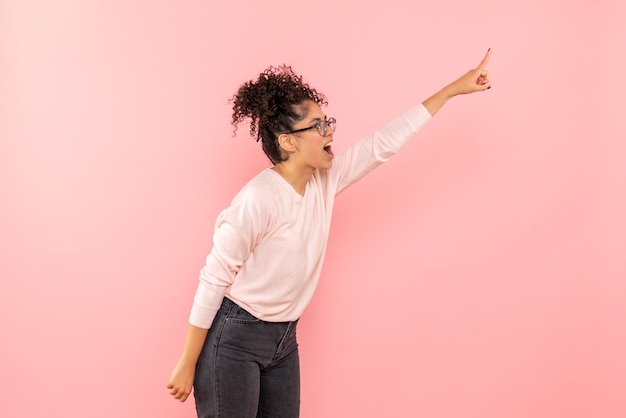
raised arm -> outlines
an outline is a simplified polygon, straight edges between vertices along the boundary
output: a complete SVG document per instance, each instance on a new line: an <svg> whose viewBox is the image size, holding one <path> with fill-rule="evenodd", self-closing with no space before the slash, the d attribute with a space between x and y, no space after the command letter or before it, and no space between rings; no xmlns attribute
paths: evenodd
<svg viewBox="0 0 626 418"><path fill-rule="evenodd" d="M489 49L482 61L476 68L469 71L464 75L448 85L422 103L429 113L433 116L438 112L449 99L457 95L466 94L487 90L491 87L489 79L489 72L485 69L488 63L491 55L491 49Z"/></svg>

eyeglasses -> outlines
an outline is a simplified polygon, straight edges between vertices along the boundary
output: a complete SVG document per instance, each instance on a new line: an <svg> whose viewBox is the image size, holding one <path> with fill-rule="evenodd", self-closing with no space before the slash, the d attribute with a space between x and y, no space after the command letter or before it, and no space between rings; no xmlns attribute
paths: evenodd
<svg viewBox="0 0 626 418"><path fill-rule="evenodd" d="M332 117L328 119L321 121L316 124L312 126L287 132L284 134L291 134L306 131L312 129L317 129L318 133L323 137L327 136L329 126L334 134L336 127L336 119Z"/></svg>

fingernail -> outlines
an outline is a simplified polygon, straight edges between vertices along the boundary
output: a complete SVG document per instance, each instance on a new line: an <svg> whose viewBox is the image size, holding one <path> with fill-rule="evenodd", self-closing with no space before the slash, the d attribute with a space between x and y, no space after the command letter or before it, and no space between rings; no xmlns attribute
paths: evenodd
<svg viewBox="0 0 626 418"><path fill-rule="evenodd" d="M487 89L491 89L491 85L487 87Z"/></svg>
<svg viewBox="0 0 626 418"><path fill-rule="evenodd" d="M488 50L488 53L491 49L490 47Z"/></svg>

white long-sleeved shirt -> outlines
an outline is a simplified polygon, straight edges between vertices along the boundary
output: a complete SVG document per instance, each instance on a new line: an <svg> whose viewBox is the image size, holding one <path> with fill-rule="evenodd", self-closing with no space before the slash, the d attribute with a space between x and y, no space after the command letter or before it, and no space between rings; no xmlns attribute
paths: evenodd
<svg viewBox="0 0 626 418"><path fill-rule="evenodd" d="M432 117L421 104L388 123L369 137L356 144L345 152L335 157L332 168L325 170L316 170L306 186L304 195L299 195L282 176L269 167L249 181L235 197L228 208L221 212L216 222L213 247L200 274L200 280L188 322L198 327L209 329L225 295L259 319L271 322L294 321L300 317L313 296L319 279L326 250L332 212L336 195L396 153Z"/></svg>

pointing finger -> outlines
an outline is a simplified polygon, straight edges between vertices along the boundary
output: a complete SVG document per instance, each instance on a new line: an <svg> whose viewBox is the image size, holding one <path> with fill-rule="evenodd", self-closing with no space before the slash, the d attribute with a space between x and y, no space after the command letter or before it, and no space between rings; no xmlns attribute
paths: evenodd
<svg viewBox="0 0 626 418"><path fill-rule="evenodd" d="M479 65L478 64L477 70L481 70L482 71L487 65L491 56L491 48L489 48L485 56Z"/></svg>

